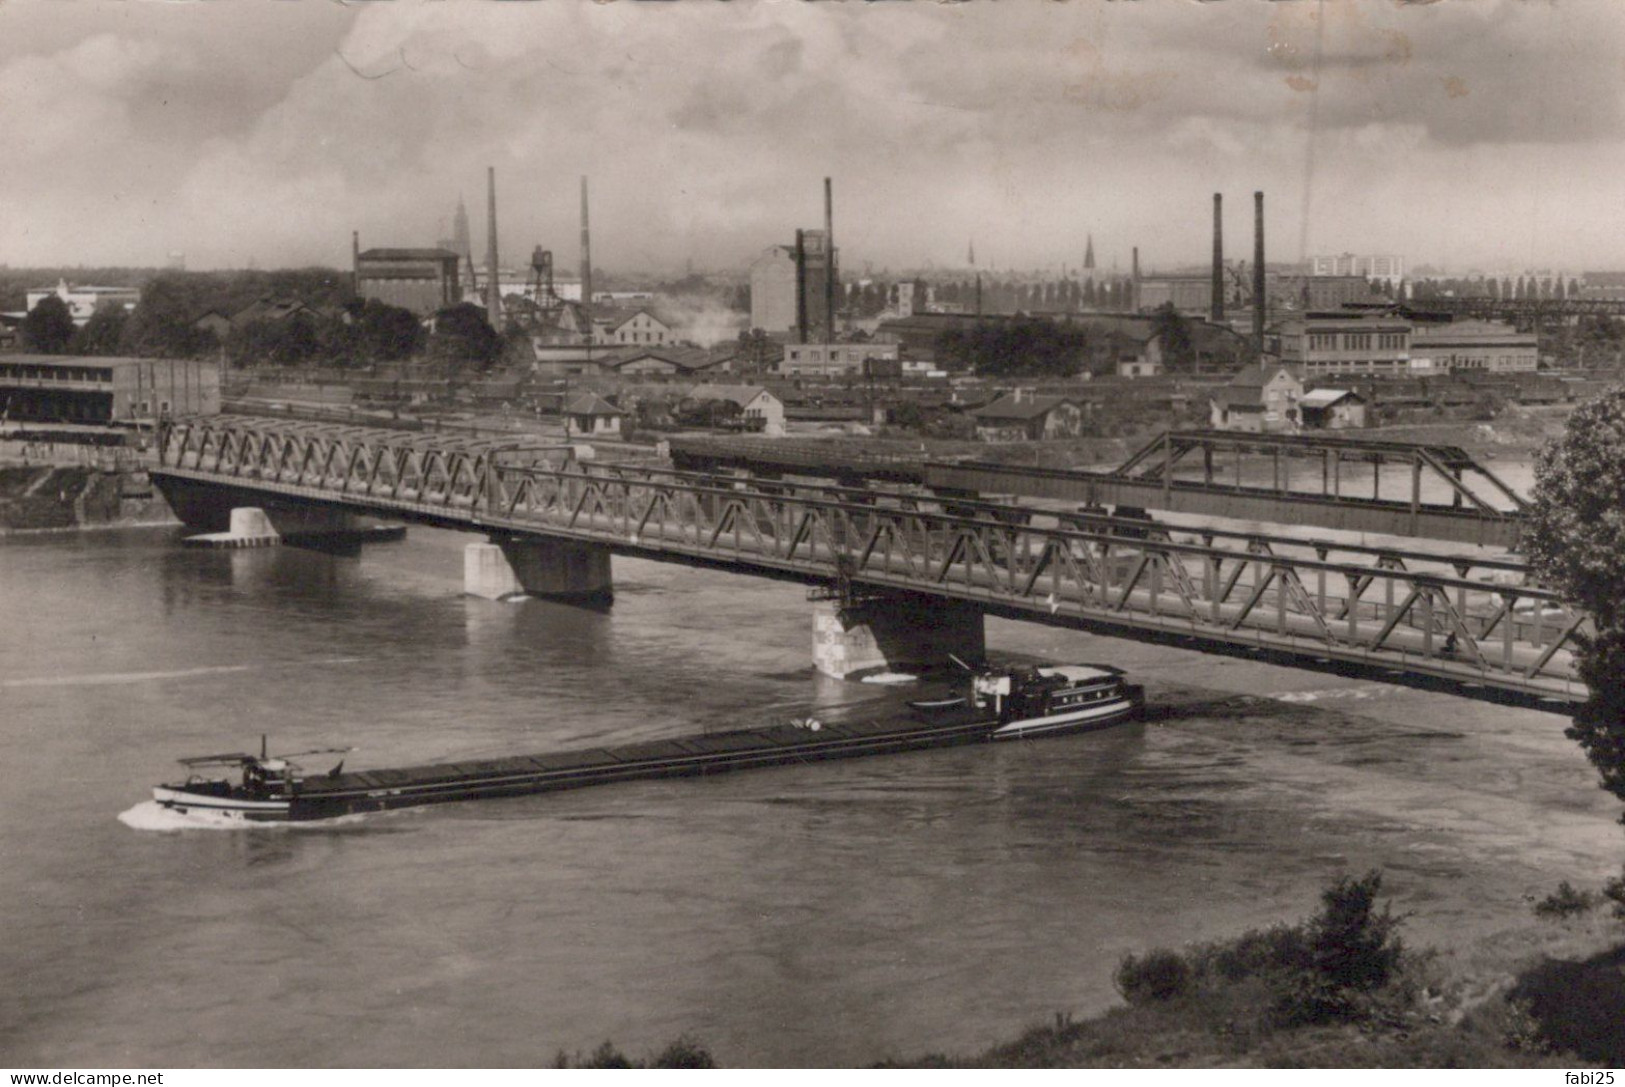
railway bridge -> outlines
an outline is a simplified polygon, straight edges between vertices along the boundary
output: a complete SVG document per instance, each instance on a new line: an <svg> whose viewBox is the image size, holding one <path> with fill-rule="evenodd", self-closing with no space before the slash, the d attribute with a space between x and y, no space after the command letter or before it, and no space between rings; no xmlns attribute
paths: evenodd
<svg viewBox="0 0 1625 1087"><path fill-rule="evenodd" d="M1344 543L1291 531L1242 531L1000 501L895 484L860 486L581 462L506 442L427 436L376 429L222 416L169 422L161 428L153 477L185 521L213 529L232 506L379 516L485 534L465 555L467 586L487 596L508 589L554 595L609 593L611 555L625 555L797 582L814 588L814 659L822 670L839 675L866 668L930 663L982 650L982 616L992 615L1450 691L1464 696L1564 711L1586 694L1574 667L1573 642L1588 620L1528 580L1523 562L1503 552Z"/></svg>

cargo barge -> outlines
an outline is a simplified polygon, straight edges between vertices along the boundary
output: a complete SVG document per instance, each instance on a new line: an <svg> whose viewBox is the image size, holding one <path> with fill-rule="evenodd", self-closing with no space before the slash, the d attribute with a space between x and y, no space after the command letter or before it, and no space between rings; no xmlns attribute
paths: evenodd
<svg viewBox="0 0 1625 1087"><path fill-rule="evenodd" d="M310 821L408 806L523 795L640 779L706 775L739 770L1090 730L1134 718L1143 706L1143 689L1127 683L1120 670L1099 664L979 672L965 696L910 703L913 717L827 724L812 719L792 724L646 742L468 762L344 772L341 764L327 773L306 775L291 756L269 756L263 740L259 756L240 752L181 759L190 774L185 782L154 787L154 799L161 807L182 815L203 814L250 822ZM240 768L241 779L234 783L219 769Z"/></svg>

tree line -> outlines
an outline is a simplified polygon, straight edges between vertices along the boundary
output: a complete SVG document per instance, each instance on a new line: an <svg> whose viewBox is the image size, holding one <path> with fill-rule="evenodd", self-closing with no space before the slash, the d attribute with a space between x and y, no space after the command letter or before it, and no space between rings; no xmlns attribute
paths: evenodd
<svg viewBox="0 0 1625 1087"><path fill-rule="evenodd" d="M1091 376L1113 375L1119 357L1138 354L1146 340L1119 331L1074 325L1045 318L1020 316L1012 320L977 322L968 327L943 330L934 341L937 362L947 369L968 371L990 377L1074 377L1087 372ZM1199 358L1190 322L1167 303L1150 315L1147 337L1158 339L1164 371L1175 374L1194 372ZM1243 362L1239 340L1229 365Z"/></svg>
<svg viewBox="0 0 1625 1087"><path fill-rule="evenodd" d="M75 328L66 303L55 295L46 296L25 316L20 331L26 349L47 354L110 355L153 357L222 357L242 367L266 363L284 366L362 367L414 358L484 368L493 364L525 337L517 328L500 335L487 320L483 308L464 302L435 314L431 333L413 312L374 300L359 301L348 293L347 278L326 268L267 274L164 273L144 284L140 301L131 311L118 304L99 307L84 326ZM304 304L289 317L236 322L222 335L198 321L211 312L228 319L264 297L299 299ZM272 285L290 289L249 295L250 290Z"/></svg>

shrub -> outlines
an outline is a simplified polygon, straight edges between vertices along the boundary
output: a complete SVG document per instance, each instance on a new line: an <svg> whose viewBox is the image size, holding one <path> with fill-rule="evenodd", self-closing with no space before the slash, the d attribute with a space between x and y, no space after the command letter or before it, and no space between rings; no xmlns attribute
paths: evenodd
<svg viewBox="0 0 1625 1087"><path fill-rule="evenodd" d="M1374 906L1381 887L1381 873L1375 869L1358 879L1344 877L1322 893L1323 912L1308 923L1309 966L1318 977L1339 988L1370 991L1386 985L1403 952L1402 942L1393 934L1400 921L1392 916L1386 904L1379 913Z"/></svg>
<svg viewBox="0 0 1625 1087"><path fill-rule="evenodd" d="M632 1063L610 1041L606 1040L583 1062L578 1066L588 1068L602 1069L621 1068L633 1068Z"/></svg>
<svg viewBox="0 0 1625 1087"><path fill-rule="evenodd" d="M1193 978L1191 967L1179 953L1165 949L1155 949L1142 956L1128 955L1121 962L1114 976L1114 985L1130 1004L1142 1004L1152 1001L1165 1001L1189 991Z"/></svg>
<svg viewBox="0 0 1625 1087"><path fill-rule="evenodd" d="M1381 885L1381 872L1373 870L1357 880L1345 877L1322 893L1323 911L1306 923L1304 966L1290 979L1275 1009L1275 1019L1283 1025L1341 1022L1370 1019L1392 1003L1375 996L1395 974L1404 950L1394 931L1400 923L1385 905L1380 912L1374 907Z"/></svg>
<svg viewBox="0 0 1625 1087"><path fill-rule="evenodd" d="M1236 981L1251 977L1266 977L1286 971L1299 971L1305 969L1308 961L1308 947L1303 927L1278 924L1266 929L1249 930L1235 940L1215 946L1209 957L1212 970L1225 980Z"/></svg>
<svg viewBox="0 0 1625 1087"><path fill-rule="evenodd" d="M1613 913L1616 918L1625 919L1625 872L1619 877L1612 878L1604 884L1602 895L1614 903Z"/></svg>
<svg viewBox="0 0 1625 1087"><path fill-rule="evenodd" d="M691 1069L708 1069L717 1067L714 1058L702 1044L687 1035L681 1035L653 1057L645 1060L632 1061L611 1042L607 1040L589 1055L584 1056L578 1051L573 1057L562 1049L558 1051L554 1066L561 1069L577 1068L600 1069L666 1068Z"/></svg>
<svg viewBox="0 0 1625 1087"><path fill-rule="evenodd" d="M1590 892L1577 891L1568 881L1562 881L1556 891L1534 905L1533 910L1537 916L1547 918L1566 918L1587 912L1598 904L1598 896Z"/></svg>
<svg viewBox="0 0 1625 1087"><path fill-rule="evenodd" d="M717 1067L714 1058L705 1047L687 1035L683 1035L666 1046L649 1064L654 1068L679 1069L709 1069Z"/></svg>

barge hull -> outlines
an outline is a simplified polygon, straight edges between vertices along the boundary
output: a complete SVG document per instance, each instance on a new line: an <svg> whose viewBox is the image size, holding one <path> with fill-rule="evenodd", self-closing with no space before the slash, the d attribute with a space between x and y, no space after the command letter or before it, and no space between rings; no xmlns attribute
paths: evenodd
<svg viewBox="0 0 1625 1087"><path fill-rule="evenodd" d="M287 819L301 821L443 802L519 796L635 780L703 776L751 769L1016 739L995 734L999 722L979 714L966 714L910 728L856 724L825 725L817 732L789 726L605 748L470 763L354 773L304 780L291 800ZM1135 697L1117 712L1082 723L1075 731L1108 727L1136 714L1141 705Z"/></svg>

